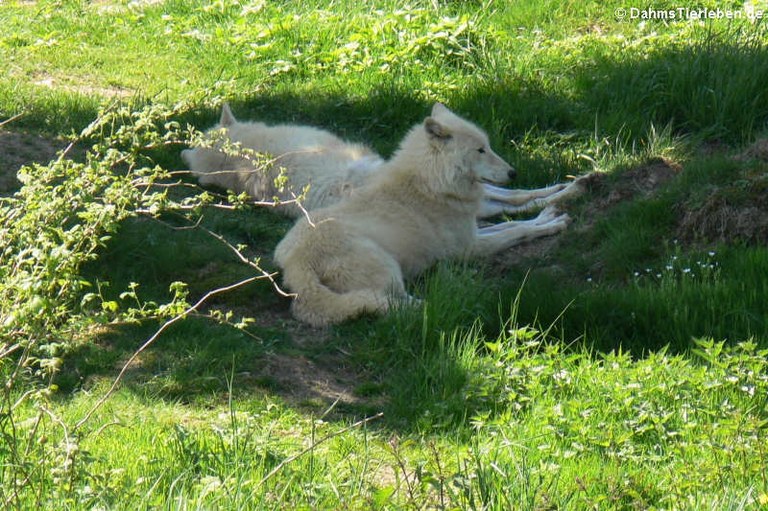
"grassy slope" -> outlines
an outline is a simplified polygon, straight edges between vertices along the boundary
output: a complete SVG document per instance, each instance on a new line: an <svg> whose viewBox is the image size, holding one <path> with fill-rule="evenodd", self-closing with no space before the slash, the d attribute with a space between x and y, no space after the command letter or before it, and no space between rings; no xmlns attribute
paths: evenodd
<svg viewBox="0 0 768 511"><path fill-rule="evenodd" d="M597 168L618 174L659 155L682 164L685 170L651 199L630 201L590 219L589 198L573 207L579 222L595 221L592 231L571 233L545 261L485 268L441 266L414 287L427 298L427 308L377 320L363 319L325 333L309 332L286 319L285 304L262 287L228 296L221 305L257 315L256 341L231 329L191 319L167 333L130 374L126 387L92 418L75 471L61 472L68 458L64 443L35 474L33 488L71 506L172 507L420 508L425 506L506 508L755 507L768 494L763 447L766 379L764 356L749 345L722 354L710 343L691 353L693 336L765 343L766 249L704 244L676 247L675 208L704 200L713 189L765 173L765 161L734 162L728 155L760 134L768 117L768 64L760 26L714 24L617 23L613 6L598 2L446 3L436 13L430 4L381 3L375 14L353 2L254 3L250 5L170 1L157 5L50 3L0 7L0 56L10 69L0 80L0 119L25 112L11 127L52 135L81 130L111 95L166 103L189 97L200 108L187 120L203 127L215 121L215 100L226 96L240 117L313 123L368 142L387 155L408 126L424 117L432 101L442 100L488 129L497 149L521 169L520 186L542 185ZM193 295L240 278L245 270L196 232L175 234L147 221L128 224L89 274L111 281L115 295L135 280L150 298L162 296L172 280L189 281ZM66 419L76 421L102 392L118 364L153 330L151 326L107 332L73 350L59 379L60 397L52 406ZM289 225L268 212L208 215L208 226L265 254ZM307 374L293 384L266 366L285 359L302 361L352 394L318 422L331 403ZM271 469L315 440L382 409L384 418L335 436L260 483ZM688 281L683 269L714 256L720 270ZM633 276L647 268L664 275L658 282ZM633 361L620 347L639 356L668 345L670 350ZM44 432L59 443L63 429L51 422ZM175 153L159 156L170 167L181 165ZM189 254L183 269L175 261L180 252ZM717 141L717 157L701 155Z"/></svg>

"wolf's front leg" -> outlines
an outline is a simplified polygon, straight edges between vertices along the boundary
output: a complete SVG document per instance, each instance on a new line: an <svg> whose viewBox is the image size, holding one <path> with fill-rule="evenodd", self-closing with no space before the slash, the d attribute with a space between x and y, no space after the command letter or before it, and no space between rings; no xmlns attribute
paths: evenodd
<svg viewBox="0 0 768 511"><path fill-rule="evenodd" d="M469 255L476 257L486 257L502 251L529 240L558 233L565 229L572 219L566 214L556 214L554 208L547 208L536 218L525 221L510 221L478 229L475 241Z"/></svg>
<svg viewBox="0 0 768 511"><path fill-rule="evenodd" d="M562 183L542 188L530 190L517 190L501 188L484 183L484 200L478 213L478 218L486 218L502 214L511 214L530 211L555 204L568 198L577 196L584 192L584 183L585 176L570 183Z"/></svg>
<svg viewBox="0 0 768 511"><path fill-rule="evenodd" d="M484 200L478 214L478 218L486 218L502 214L510 214L529 211L547 205L539 200L543 199L561 191L569 185L565 184L559 184L543 188L530 190L512 189L508 189L495 186L488 184L484 184Z"/></svg>

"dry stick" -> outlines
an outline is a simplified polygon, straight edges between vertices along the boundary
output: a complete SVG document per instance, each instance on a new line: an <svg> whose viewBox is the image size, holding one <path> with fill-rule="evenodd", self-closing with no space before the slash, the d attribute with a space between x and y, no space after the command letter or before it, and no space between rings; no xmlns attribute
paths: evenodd
<svg viewBox="0 0 768 511"><path fill-rule="evenodd" d="M230 243L221 235L201 226L200 229L216 239L234 252L241 262L255 269L261 273L260 277L269 280L275 289L281 296L288 297L295 297L296 295L285 291L278 285L274 278L277 274L276 272L270 273L267 272L261 268L257 264L250 260L236 247Z"/></svg>
<svg viewBox="0 0 768 511"><path fill-rule="evenodd" d="M296 204L301 207L297 199L292 199L290 200L277 202L273 201L255 201L257 200L248 201L247 204L253 206L275 207L279 205ZM211 203L213 204L207 204L206 206L221 210L230 211L236 210L239 206L228 204ZM175 210L180 211L193 211L198 208L198 205L181 205L175 206ZM134 211L139 214L154 215L154 214L151 210L144 208L139 208ZM181 184L165 185L156 185L155 186L167 188L175 186L196 187L196 185Z"/></svg>
<svg viewBox="0 0 768 511"><path fill-rule="evenodd" d="M0 127L2 127L7 124L9 124L15 121L24 116L24 113L20 113L16 115L15 115L4 121L0 122Z"/></svg>
<svg viewBox="0 0 768 511"><path fill-rule="evenodd" d="M356 422L347 427L326 436L315 442L298 453L282 461L265 476L260 481L256 487L260 487L278 472L286 466L314 449L321 444L337 436L339 436L353 429L366 424L383 416L383 412L379 412L379 413Z"/></svg>
<svg viewBox="0 0 768 511"><path fill-rule="evenodd" d="M115 391L118 387L128 368L140 354L156 341L159 336L171 326L191 313L195 312L201 305L211 297L217 294L227 292L265 277L261 275L258 275L241 281L237 283L210 291L194 304L181 313L172 318L167 321L137 350L133 354L124 365L112 385L109 389L74 427L72 431L76 431L86 423L99 407L100 408Z"/></svg>

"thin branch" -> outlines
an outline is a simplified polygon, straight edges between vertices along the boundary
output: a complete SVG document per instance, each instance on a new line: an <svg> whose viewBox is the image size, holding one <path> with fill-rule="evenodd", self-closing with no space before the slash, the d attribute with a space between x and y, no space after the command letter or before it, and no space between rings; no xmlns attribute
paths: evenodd
<svg viewBox="0 0 768 511"><path fill-rule="evenodd" d="M142 346L137 349L124 365L108 391L103 395L74 427L72 431L76 431L86 423L95 412L98 409L106 402L117 389L129 367L138 357L142 353L150 346L169 328L174 324L184 318L191 313L195 312L210 298L215 295L227 292L264 278L264 276L254 276L231 285L216 289L208 292L199 300L193 305L189 307L183 312L166 321L150 338L146 340Z"/></svg>
<svg viewBox="0 0 768 511"><path fill-rule="evenodd" d="M310 227L315 228L316 224L311 219L309 211L305 208L301 202L301 196L296 196L296 193L291 192L294 198L291 202L294 202L301 212L305 217Z"/></svg>
<svg viewBox="0 0 768 511"><path fill-rule="evenodd" d="M196 220L194 224L189 225L185 226L174 226L169 223L158 218L154 218L155 221L159 223L165 227L174 231L182 231L193 230L199 228L204 216L200 215L198 219ZM186 217L181 216L185 219Z"/></svg>
<svg viewBox="0 0 768 511"><path fill-rule="evenodd" d="M301 208L300 202L294 199L286 201L248 201L246 204L254 206L265 207L276 207L289 204L297 204ZM238 209L238 206L230 204L209 203L204 206L229 211L234 211ZM179 211L194 211L200 207L200 204L180 205L173 205L174 210ZM141 214L151 216L156 216L158 213L146 208L138 208L134 210L137 214Z"/></svg>
<svg viewBox="0 0 768 511"><path fill-rule="evenodd" d="M192 313L190 316L215 321L221 324L230 326L238 329L242 333L256 341L263 342L264 339L251 332L240 326L226 319L223 319L213 314ZM246 320L251 318L242 318Z"/></svg>
<svg viewBox="0 0 768 511"><path fill-rule="evenodd" d="M2 127L15 121L24 116L25 114L22 112L5 120L5 121L0 122L0 127Z"/></svg>
<svg viewBox="0 0 768 511"><path fill-rule="evenodd" d="M295 294L289 293L283 290L277 283L274 278L278 272L268 273L255 263L249 259L236 247L231 244L221 235L201 226L200 229L216 239L230 249L240 260L242 262L255 269L261 273L261 278L265 278L269 280L275 289L281 296L288 297L295 297Z"/></svg>
<svg viewBox="0 0 768 511"><path fill-rule="evenodd" d="M22 347L20 344L10 344L5 342L0 345L0 360L8 356Z"/></svg>

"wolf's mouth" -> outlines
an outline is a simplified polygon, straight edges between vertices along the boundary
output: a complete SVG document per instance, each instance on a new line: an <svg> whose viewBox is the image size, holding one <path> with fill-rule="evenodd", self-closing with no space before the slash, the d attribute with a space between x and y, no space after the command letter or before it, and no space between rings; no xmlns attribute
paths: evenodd
<svg viewBox="0 0 768 511"><path fill-rule="evenodd" d="M488 178L481 177L481 178L476 179L476 181L484 184L497 185L502 185L507 183L507 180L501 181Z"/></svg>

